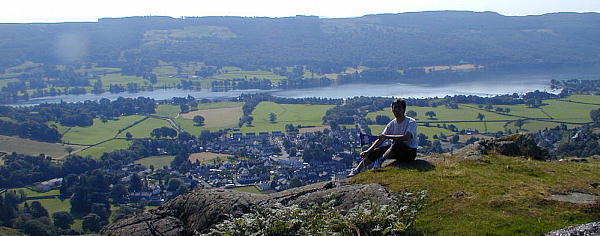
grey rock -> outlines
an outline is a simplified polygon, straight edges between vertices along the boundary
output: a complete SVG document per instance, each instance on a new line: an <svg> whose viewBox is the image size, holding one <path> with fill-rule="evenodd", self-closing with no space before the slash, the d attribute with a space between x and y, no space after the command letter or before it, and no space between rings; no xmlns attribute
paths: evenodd
<svg viewBox="0 0 600 236"><path fill-rule="evenodd" d="M379 184L352 184L341 182L325 182L305 186L267 195L255 194L231 190L219 189L197 189L187 194L177 197L158 208L119 222L114 223L104 228L102 233L108 235L192 235L204 232L214 225L232 217L237 217L252 211L253 207L266 207L276 204L306 206L323 203L325 201L335 200L334 207L339 210L347 210L353 207L356 203L368 201L372 201L378 204L389 204L394 202L393 197L408 197L399 193L391 192Z"/></svg>
<svg viewBox="0 0 600 236"><path fill-rule="evenodd" d="M568 227L561 229L549 232L544 235L549 236L585 236L600 235L600 220L599 222L595 222Z"/></svg>
<svg viewBox="0 0 600 236"><path fill-rule="evenodd" d="M458 192L457 192L449 196L452 198L456 198L454 199L459 198L467 197L470 196L466 193L462 191Z"/></svg>

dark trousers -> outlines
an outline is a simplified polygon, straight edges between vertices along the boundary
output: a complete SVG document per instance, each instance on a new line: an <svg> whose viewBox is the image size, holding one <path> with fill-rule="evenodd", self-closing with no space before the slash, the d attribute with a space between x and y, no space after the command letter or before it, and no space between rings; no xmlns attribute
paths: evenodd
<svg viewBox="0 0 600 236"><path fill-rule="evenodd" d="M415 161L417 151L416 148L411 148L403 142L395 142L391 145L387 145L381 146L377 148L370 152L367 158L373 162L383 156L388 149L392 149L393 155L388 159L395 159L399 161L406 162Z"/></svg>

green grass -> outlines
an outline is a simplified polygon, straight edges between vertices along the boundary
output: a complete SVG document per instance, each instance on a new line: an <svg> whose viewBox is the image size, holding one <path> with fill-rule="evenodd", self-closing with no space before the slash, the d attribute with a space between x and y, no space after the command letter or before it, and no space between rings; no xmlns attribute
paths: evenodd
<svg viewBox="0 0 600 236"><path fill-rule="evenodd" d="M149 118L122 132L117 136L121 138L126 138L126 133L128 132L132 134L133 138L150 138L151 136L150 134L154 129L159 128L164 126L167 127L171 127L170 123L168 121L160 119L153 118Z"/></svg>
<svg viewBox="0 0 600 236"><path fill-rule="evenodd" d="M543 130L546 128L550 129L551 128L555 128L556 126L560 126L560 124L558 123L542 121L530 120L526 120L520 131L521 132L533 132L541 130ZM511 129L514 133L518 128L515 124L516 123L512 123L508 125L507 124L507 129ZM580 127L582 125L574 125L568 124L567 127L570 128Z"/></svg>
<svg viewBox="0 0 600 236"><path fill-rule="evenodd" d="M169 65L163 65L165 66L160 66L153 68L152 72L157 74L157 76L161 76L162 77L176 75L177 73L177 68L173 66Z"/></svg>
<svg viewBox="0 0 600 236"><path fill-rule="evenodd" d="M174 119L174 123L175 121L182 129L191 134L194 135L198 136L201 132L203 130L210 130L203 126L196 126L192 119L185 119L181 117L177 117L179 118Z"/></svg>
<svg viewBox="0 0 600 236"><path fill-rule="evenodd" d="M165 117L171 117L173 118L177 116L181 111L180 107L178 105L162 104L156 108L156 113L153 114L155 115Z"/></svg>
<svg viewBox="0 0 600 236"><path fill-rule="evenodd" d="M48 156L55 158L60 158L67 154L66 148L70 146L75 150L81 149L83 147L72 145L65 145L57 143L53 143L41 142L17 137L0 135L0 151L8 153L14 152L22 154L37 156L42 153Z"/></svg>
<svg viewBox="0 0 600 236"><path fill-rule="evenodd" d="M459 122L447 123L447 125L454 124L459 130L468 129L476 129L481 132L485 132L486 125L488 133L495 133L499 131L506 131L509 129L515 132L517 128L512 121L507 124L507 121L529 118L540 118L544 119L553 118L557 121L568 122L591 122L589 112L594 109L599 109L600 105L581 104L554 100L544 100L545 105L538 108L530 108L523 104L511 105L496 105L493 107L510 108L510 112L506 114L493 112L485 110L481 110L477 104L459 104L459 109L451 109L442 106L436 107L419 107L411 106L406 109L418 112L417 118L419 122L430 122L430 126L437 126L436 121L476 121L474 122ZM532 132L548 128L557 127L558 123L540 121L528 120L522 128ZM366 116L374 121L377 115L385 115L393 119L391 111L387 108L381 111L371 112ZM600 98L600 96L584 95L575 95L570 98L578 99L581 101L591 101ZM426 111L434 111L437 115L433 120L425 116ZM479 121L476 116L480 113L485 116L484 122ZM427 135L434 133L440 133L434 130L430 131L422 131ZM495 122L492 120L508 120ZM569 127L575 127L578 125L569 125ZM376 125L372 127L378 128ZM423 127L422 124L419 128Z"/></svg>
<svg viewBox="0 0 600 236"><path fill-rule="evenodd" d="M60 193L61 192L57 189L51 190L47 192L39 192L31 190L27 188L14 188L16 189L11 189L8 191L14 191L18 193L16 194L19 194L19 190L23 190L27 197L37 197L44 196L59 195Z"/></svg>
<svg viewBox="0 0 600 236"><path fill-rule="evenodd" d="M433 135L438 135L438 136L442 133L446 135L452 135L456 133L447 129L434 127L426 127L422 125L419 125L417 129L418 134L422 133L432 139ZM385 125L369 125L369 129L370 128L373 135L377 135L382 133L385 127Z"/></svg>
<svg viewBox="0 0 600 236"><path fill-rule="evenodd" d="M104 123L98 118L94 120L94 124L89 127L72 127L63 137L63 141L70 143L81 144L86 145L90 145L98 143L102 141L110 139L116 136L119 130L124 128L145 117L137 115L133 115L131 116L123 116L118 118L118 120L110 120Z"/></svg>
<svg viewBox="0 0 600 236"><path fill-rule="evenodd" d="M324 124L322 119L328 109L331 109L335 105L317 105L295 104L279 104L271 102L261 102L254 110L252 114L253 118L253 127L245 126L241 128L241 132L261 132L265 131L269 132L276 131L285 131L285 125L289 124L307 126L320 126ZM269 120L269 115L271 112L276 114L277 118L275 123L271 123Z"/></svg>
<svg viewBox="0 0 600 236"><path fill-rule="evenodd" d="M479 113L483 114L486 120L515 120L520 118L497 114L492 112L484 111L469 107L459 104L459 109L451 109L443 106L433 107L423 107L411 106L407 107L407 110L412 110L417 112L417 117L412 117L422 122L433 121L462 121L466 120L471 121L478 121L477 117ZM374 121L377 115L385 115L393 119L393 115L388 107L383 110L375 112L370 112L367 117ZM428 111L433 111L437 114L432 120L424 114Z"/></svg>
<svg viewBox="0 0 600 236"><path fill-rule="evenodd" d="M100 78L102 82L105 89L108 89L110 84L117 84L122 85L126 87L128 83L136 83L140 85L140 86L144 84L149 84L149 81L137 76L130 76L119 74L109 74L105 75Z"/></svg>
<svg viewBox="0 0 600 236"><path fill-rule="evenodd" d="M75 154L82 156L90 156L93 158L98 159L104 154L102 153L116 151L114 150L126 149L131 145L132 141L128 141L123 139L115 139L95 146L82 151Z"/></svg>
<svg viewBox="0 0 600 236"><path fill-rule="evenodd" d="M551 193L575 191L600 194L600 189L591 188L588 184L599 181L596 173L600 173L600 161L594 161L590 163L567 163L532 161L516 158L491 156L486 158L483 162L469 161L456 157L444 162L432 162L433 167L415 164L401 168L389 167L375 171L368 171L353 178L351 182L362 183L380 183L395 191L412 191L427 190L429 197L428 204L416 219L415 230L426 235L538 235L567 226L595 221L600 217L600 213L591 206L557 202L546 199ZM466 197L455 198L449 197L458 192L467 193Z"/></svg>
<svg viewBox="0 0 600 236"><path fill-rule="evenodd" d="M157 87L163 87L161 86L170 87L175 87L179 84L180 84L183 79L179 78L172 77L174 78L164 77L158 77L157 79L157 83L152 86Z"/></svg>
<svg viewBox="0 0 600 236"><path fill-rule="evenodd" d="M569 100L577 102L591 103L600 104L600 96L598 95L581 95L577 94L579 95L572 95L566 98L565 99L565 100Z"/></svg>
<svg viewBox="0 0 600 236"><path fill-rule="evenodd" d="M31 206L31 202L36 201L40 202L42 205L48 212L50 216L54 213L57 212L63 211L70 212L71 204L69 199L63 199L65 200L57 199L39 199L35 200L29 200L25 201ZM20 204L20 208L21 207L25 204Z"/></svg>
<svg viewBox="0 0 600 236"><path fill-rule="evenodd" d="M136 164L140 164L148 168L152 165L157 169L161 168L165 166L170 166L170 164L173 160L176 157L172 156L150 156L152 157L148 157L140 159L135 161Z"/></svg>
<svg viewBox="0 0 600 236"><path fill-rule="evenodd" d="M98 75L102 75L112 73L117 73L121 71L121 69L120 68L102 67L93 66L90 68L81 68L76 70L76 72L85 72L94 74Z"/></svg>
<svg viewBox="0 0 600 236"><path fill-rule="evenodd" d="M182 123L182 125L185 125L184 129L191 129L197 132L202 129L217 130L227 128L233 128L238 126L240 118L242 117L243 113L241 106L240 107L241 103L231 103L227 104L220 104L226 107L220 108L219 104L214 104L214 106L209 109L202 109L181 114L176 121ZM189 122L194 120L192 118L199 115L205 118L204 124L201 128L199 127L191 127L190 124L193 126L195 124Z"/></svg>
<svg viewBox="0 0 600 236"><path fill-rule="evenodd" d="M557 120L563 121L576 122L591 122L590 111L597 109L600 109L600 105L595 105L583 104L553 100L544 100L543 103L547 105L541 107L544 111Z"/></svg>
<svg viewBox="0 0 600 236"><path fill-rule="evenodd" d="M263 193L258 187L253 185L254 186L250 186L240 187L232 188L232 190L236 190L239 191L252 193L263 194Z"/></svg>
<svg viewBox="0 0 600 236"><path fill-rule="evenodd" d="M198 109L202 110L203 109L209 109L228 108L239 107L243 106L244 103L242 102L215 102L211 103L200 103L198 107Z"/></svg>
<svg viewBox="0 0 600 236"><path fill-rule="evenodd" d="M6 87L8 83L12 82L16 82L19 80L17 79L0 79L0 88Z"/></svg>
<svg viewBox="0 0 600 236"><path fill-rule="evenodd" d="M236 79L250 79L254 78L271 80L273 82L277 82L287 78L288 77L278 75L272 72L268 71L250 71L238 70L230 69L232 70L227 70L219 74L210 77L211 80L215 80Z"/></svg>
<svg viewBox="0 0 600 236"><path fill-rule="evenodd" d="M547 115L543 113L542 109L538 108L532 108L528 107L524 104L517 104L515 105L493 105L494 109L497 107L504 108L508 108L512 111L506 114L512 115L521 116L532 118L552 118ZM478 107L478 105L476 104L469 104L469 106Z"/></svg>
<svg viewBox="0 0 600 236"><path fill-rule="evenodd" d="M240 158L235 158L232 156L227 154L223 154L207 152L201 152L199 153L193 153L189 156L189 160L192 164L193 163L199 162L203 164L211 164L222 163L226 161L230 161L235 162L239 159L242 159Z"/></svg>

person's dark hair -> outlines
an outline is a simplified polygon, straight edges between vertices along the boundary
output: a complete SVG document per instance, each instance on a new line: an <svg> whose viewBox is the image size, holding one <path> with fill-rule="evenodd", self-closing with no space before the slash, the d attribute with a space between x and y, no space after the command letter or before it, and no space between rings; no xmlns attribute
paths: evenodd
<svg viewBox="0 0 600 236"><path fill-rule="evenodd" d="M391 103L392 107L400 105L404 111L405 109L406 111L406 101L401 99L396 99Z"/></svg>

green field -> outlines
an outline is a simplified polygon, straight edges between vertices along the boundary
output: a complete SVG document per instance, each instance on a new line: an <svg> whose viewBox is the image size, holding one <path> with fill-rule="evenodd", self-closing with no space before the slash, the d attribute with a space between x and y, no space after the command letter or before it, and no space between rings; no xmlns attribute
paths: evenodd
<svg viewBox="0 0 600 236"><path fill-rule="evenodd" d="M201 132L203 130L208 130L208 129L202 126L196 126L196 124L192 121L194 120L187 119L180 117L177 118L173 121L178 124L182 129L191 134L194 135L198 136Z"/></svg>
<svg viewBox="0 0 600 236"><path fill-rule="evenodd" d="M59 195L60 193L61 192L57 189L51 190L47 192L39 192L31 190L27 188L13 188L15 189L10 189L7 191L15 191L17 194L18 195L20 190L23 190L27 198L28 197L35 197L44 196Z"/></svg>
<svg viewBox="0 0 600 236"><path fill-rule="evenodd" d="M177 116L181 111L180 107L178 105L162 104L156 108L156 112L153 114L155 115L163 117L169 117L173 118Z"/></svg>
<svg viewBox="0 0 600 236"><path fill-rule="evenodd" d="M438 136L443 133L443 134L447 136L455 134L455 133L447 129L432 127L418 126L417 133L422 133L432 139L433 135L438 135ZM385 127L385 125L369 125L370 130L371 128L372 135L377 135L382 133Z"/></svg>
<svg viewBox="0 0 600 236"><path fill-rule="evenodd" d="M189 120L187 123L191 122L195 116L201 116L205 118L204 124L202 128L210 130L217 130L227 128L233 128L238 126L239 121L243 114L242 107L238 105L237 107L207 109L198 110L187 113L181 114L177 120L181 121L180 117L181 118ZM194 127L189 127L189 123L186 127L192 128Z"/></svg>
<svg viewBox="0 0 600 236"><path fill-rule="evenodd" d="M54 213L56 212L63 211L70 212L71 204L70 205L70 200L68 199L63 200L55 198L56 199L47 199L29 200L25 201L29 204L31 204L31 202L36 201L40 202L48 212L50 216ZM20 207L23 207L24 204L20 204Z"/></svg>
<svg viewBox="0 0 600 236"><path fill-rule="evenodd" d="M447 125L454 124L459 130L468 129L476 129L484 133L487 125L487 131L491 133L510 130L514 132L519 128L515 126L515 122L510 121L530 118L539 119L551 119L558 122L568 122L583 123L592 121L589 114L591 110L600 109L600 105L586 104L555 100L543 100L543 106L536 108L531 108L523 104L511 105L494 105L491 111L479 108L478 104L459 104L459 109L450 109L446 107L421 107L409 106L406 110L412 110L418 113L416 117L419 122L429 122L431 126L437 126L436 121L472 121L470 122L455 122L447 123ZM526 120L521 131L536 131L548 128L552 128L560 125L559 123L535 120ZM600 96L592 95L575 95L566 98L575 101L594 103L600 101ZM388 108L381 111L371 112L366 116L372 120L378 115L385 115L391 118L394 118ZM495 112L495 107L506 108L510 108L510 113L501 113ZM437 116L432 119L424 115L428 111L434 111ZM480 113L486 117L483 121L479 121L476 116ZM434 131L422 131L427 135L440 132ZM375 133L376 125L370 125L371 128ZM568 127L576 127L581 125L573 125L569 124ZM444 126L440 122L439 126ZM419 128L424 127L421 124Z"/></svg>
<svg viewBox="0 0 600 236"><path fill-rule="evenodd" d="M47 123L49 127L51 127L56 128L59 132L60 133L64 135L71 127L65 126L60 125L58 122L51 121Z"/></svg>
<svg viewBox="0 0 600 236"><path fill-rule="evenodd" d="M199 162L203 164L209 164L222 163L229 160L233 160L233 156L232 156L228 154L223 154L207 152L200 152L198 153L194 153L190 154L189 159L190 162L193 163Z"/></svg>
<svg viewBox="0 0 600 236"><path fill-rule="evenodd" d="M121 69L120 68L102 67L98 67L95 65L90 68L83 68L83 67L76 70L74 71L81 73L91 73L97 75L102 75L112 73L117 73L121 71Z"/></svg>
<svg viewBox="0 0 600 236"><path fill-rule="evenodd" d="M12 82L16 82L19 80L17 79L0 79L0 88L6 87L8 83Z"/></svg>
<svg viewBox="0 0 600 236"><path fill-rule="evenodd" d="M118 84L123 86L126 88L127 84L130 83L136 83L140 85L140 86L144 84L149 84L149 81L137 76L131 76L119 74L109 74L102 76L100 79L102 82L104 89L108 89L111 83L112 84Z"/></svg>
<svg viewBox="0 0 600 236"><path fill-rule="evenodd" d="M98 143L102 141L110 139L116 136L119 130L124 128L146 117L136 115L130 116L123 116L118 118L118 120L110 120L104 123L98 118L94 119L94 124L89 127L72 127L63 137L63 141L76 144L90 145Z"/></svg>
<svg viewBox="0 0 600 236"><path fill-rule="evenodd" d="M256 186L246 186L244 187L240 187L232 188L232 190L235 190L245 192L261 194L265 194Z"/></svg>
<svg viewBox="0 0 600 236"><path fill-rule="evenodd" d="M148 168L152 165L157 169L162 168L165 166L169 167L171 162L174 160L175 156L150 156L152 157L148 157L140 159L135 161L136 164L140 164Z"/></svg>
<svg viewBox="0 0 600 236"><path fill-rule="evenodd" d="M127 131L128 132L132 134L133 138L149 138L151 137L150 133L151 133L153 129L159 128L164 126L167 127L171 127L170 123L167 121L162 119L150 118L149 118L143 121L144 122L139 123L132 127L127 129L119 134L118 137L123 138L127 137L126 136Z"/></svg>
<svg viewBox="0 0 600 236"><path fill-rule="evenodd" d="M590 111L597 109L600 109L600 105L594 105L584 104L554 100L544 100L543 103L548 104L541 107L548 114L555 119L560 121L577 122L591 122Z"/></svg>
<svg viewBox="0 0 600 236"><path fill-rule="evenodd" d="M253 127L249 127L245 124L241 129L242 132L260 132L285 131L285 125L289 124L307 126L319 126L323 125L323 117L328 109L331 109L335 105L317 105L295 104L279 104L271 102L261 102L254 110L252 114L253 118ZM275 123L271 123L269 120L269 114L272 112L276 114L277 118Z"/></svg>
<svg viewBox="0 0 600 236"><path fill-rule="evenodd" d="M80 152L76 153L77 155L84 156L91 156L92 158L99 159L102 155L103 153L107 152L111 152L115 150L126 149L131 145L132 141L130 141L123 139L114 139L98 145L89 148Z"/></svg>
<svg viewBox="0 0 600 236"><path fill-rule="evenodd" d="M600 104L600 96L596 95L572 95L568 97L563 100L570 100L576 102L592 103L596 104Z"/></svg>
<svg viewBox="0 0 600 236"><path fill-rule="evenodd" d="M250 79L254 78L271 80L273 82L277 82L287 78L288 77L277 75L272 72L268 71L246 71L239 69L230 68L226 70L222 70L222 73L210 77L210 80L214 80L237 79Z"/></svg>
<svg viewBox="0 0 600 236"><path fill-rule="evenodd" d="M43 153L54 158L61 158L69 153L66 150L67 147L71 147L75 150L81 149L81 146L71 145L66 145L57 143L53 143L41 142L17 137L0 135L0 152L12 153L13 152L29 155L36 156Z"/></svg>
<svg viewBox="0 0 600 236"><path fill-rule="evenodd" d="M477 117L479 113L483 114L486 120L515 120L520 118L514 117L498 114L491 112L476 109L459 104L459 109L451 109L443 106L433 107L423 107L411 106L407 107L407 110L412 110L417 112L417 116L412 118L414 118L421 122L444 121L478 121ZM375 112L370 112L367 117L374 121L377 115L384 115L389 117L393 119L393 115L388 107L383 110ZM434 111L437 115L431 119L424 114L428 111Z"/></svg>
<svg viewBox="0 0 600 236"><path fill-rule="evenodd" d="M548 199L549 194L579 192L600 195L600 189L590 187L590 183L597 182L600 171L600 161L592 161L588 163L554 162L533 161L521 158L494 156L485 157L485 161L473 161L465 160L461 157L446 157L444 161L439 161L422 164L417 163L400 167L390 167L362 173L352 178L351 183L379 183L394 191L407 192L426 190L428 197L426 206L417 216L413 230L423 235L541 235L549 231L572 225L597 221L600 214L594 206L590 205L559 202ZM464 193L463 197L450 197L457 193Z"/></svg>
<svg viewBox="0 0 600 236"><path fill-rule="evenodd" d="M200 103L198 107L198 109L202 110L203 109L209 109L228 108L239 107L243 106L244 103L242 102L214 102L210 103Z"/></svg>
<svg viewBox="0 0 600 236"><path fill-rule="evenodd" d="M545 114L541 108L531 108L524 104L517 104L515 105L493 105L494 109L497 107L504 108L502 109L509 108L510 110L509 115L521 116L525 117L534 118L553 118ZM469 104L469 106L475 107L479 106L475 104Z"/></svg>

